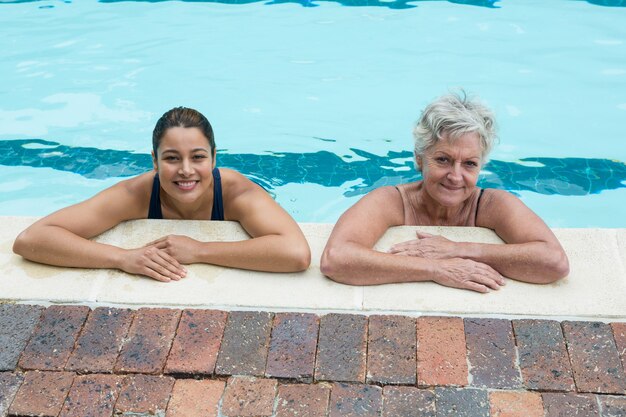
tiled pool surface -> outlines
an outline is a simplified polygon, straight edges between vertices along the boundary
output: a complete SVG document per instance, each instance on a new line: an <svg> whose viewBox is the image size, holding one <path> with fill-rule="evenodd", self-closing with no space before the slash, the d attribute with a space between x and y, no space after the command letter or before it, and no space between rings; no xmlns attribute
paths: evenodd
<svg viewBox="0 0 626 417"><path fill-rule="evenodd" d="M54 268L26 262L9 251L15 235L34 218L1 218L0 255L2 277L0 315L0 416L44 415L53 416L425 416L626 416L626 231L622 229L555 229L571 260L572 272L564 281L543 287L510 281L501 291L481 295L425 283L362 288L339 285L324 278L319 271L319 256L332 225L302 224L313 253L313 266L303 274L265 274L192 264L188 278L178 283L163 284L113 271ZM246 237L234 223L139 221L126 223L101 236L101 240L125 246L138 245L156 235L175 232L226 240ZM489 242L498 239L486 230L469 228L444 228L432 230L452 238ZM386 234L377 246L381 249L414 233L414 228L397 228Z"/></svg>

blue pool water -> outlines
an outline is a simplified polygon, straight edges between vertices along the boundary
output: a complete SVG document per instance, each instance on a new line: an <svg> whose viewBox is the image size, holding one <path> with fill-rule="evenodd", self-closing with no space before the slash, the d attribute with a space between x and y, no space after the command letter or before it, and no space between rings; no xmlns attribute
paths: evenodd
<svg viewBox="0 0 626 417"><path fill-rule="evenodd" d="M481 176L481 185L507 189L517 194L553 227L626 227L626 145L626 2L617 0L491 1L325 0L103 1L0 1L0 215L42 215L88 197L124 177L150 169L151 130L158 116L177 104L198 108L213 122L218 148L218 165L236 168L264 186L300 222L332 222L361 196L375 187L418 179L411 158L411 128L421 109L433 98L452 88L461 87L482 97L497 113L501 140Z"/></svg>

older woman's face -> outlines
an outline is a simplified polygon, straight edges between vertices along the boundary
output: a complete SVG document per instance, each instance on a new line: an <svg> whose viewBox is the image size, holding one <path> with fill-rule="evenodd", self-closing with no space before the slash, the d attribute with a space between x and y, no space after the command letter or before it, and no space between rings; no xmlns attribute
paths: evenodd
<svg viewBox="0 0 626 417"><path fill-rule="evenodd" d="M473 132L464 134L452 143L448 140L447 135L433 146L425 151L421 158L418 158L418 163L422 170L424 188L432 198L443 206L452 207L460 204L470 197L476 185L482 162L482 150L478 133Z"/></svg>

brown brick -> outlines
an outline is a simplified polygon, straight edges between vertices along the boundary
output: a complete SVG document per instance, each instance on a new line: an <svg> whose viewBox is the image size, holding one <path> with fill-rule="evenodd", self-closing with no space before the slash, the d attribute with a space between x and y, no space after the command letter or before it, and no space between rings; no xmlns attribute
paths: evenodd
<svg viewBox="0 0 626 417"><path fill-rule="evenodd" d="M599 402L600 406L601 412L602 417L626 417L626 396L612 396L598 395L597 398Z"/></svg>
<svg viewBox="0 0 626 417"><path fill-rule="evenodd" d="M620 358L624 369L626 370L626 322L622 323L611 323L612 330L614 335L614 338L618 352Z"/></svg>
<svg viewBox="0 0 626 417"><path fill-rule="evenodd" d="M383 417L435 417L435 396L433 391L403 386L399 387L389 386L383 387Z"/></svg>
<svg viewBox="0 0 626 417"><path fill-rule="evenodd" d="M90 312L74 350L65 368L67 370L84 373L88 372L97 373L111 373L118 355L131 324L134 314L133 310L100 307Z"/></svg>
<svg viewBox="0 0 626 417"><path fill-rule="evenodd" d="M183 311L165 369L165 373L200 374L213 374L218 352L221 344L227 317L227 313L223 311L207 310L190 310Z"/></svg>
<svg viewBox="0 0 626 417"><path fill-rule="evenodd" d="M171 377L144 375L129 375L124 380L122 384L122 388L115 406L116 413L125 414L142 414L161 415L165 412L175 380Z"/></svg>
<svg viewBox="0 0 626 417"><path fill-rule="evenodd" d="M500 389L513 389L522 387L519 369L516 363L517 355L511 322L504 319L464 319L467 348L467 356L469 361L472 378L472 385L478 387Z"/></svg>
<svg viewBox="0 0 626 417"><path fill-rule="evenodd" d="M377 417L381 415L382 409L382 390L379 386L359 384L333 383L329 407L330 411L329 417Z"/></svg>
<svg viewBox="0 0 626 417"><path fill-rule="evenodd" d="M264 417L273 415L273 410L274 400L276 395L277 383L276 379L262 379L251 377L232 377L228 379L221 408L221 414L228 417Z"/></svg>
<svg viewBox="0 0 626 417"><path fill-rule="evenodd" d="M518 347L520 367L526 388L534 390L551 391L573 391L575 387L565 344L560 324L556 321L540 320L514 320L513 325Z"/></svg>
<svg viewBox="0 0 626 417"><path fill-rule="evenodd" d="M39 306L11 304L0 304L0 371L13 370L16 368L18 361L20 355L27 344L35 327L39 321L43 307Z"/></svg>
<svg viewBox="0 0 626 417"><path fill-rule="evenodd" d="M367 339L367 317L360 315L336 314L329 314L321 317L315 374L315 380L323 380L349 382L365 382Z"/></svg>
<svg viewBox="0 0 626 417"><path fill-rule="evenodd" d="M89 374L91 375L78 376L74 379L74 383L61 411L60 417L112 417L114 406L120 390L123 377L109 374Z"/></svg>
<svg viewBox="0 0 626 417"><path fill-rule="evenodd" d="M50 372L30 371L25 373L23 382L10 408L10 414L19 415L57 417L70 390L75 374L71 372Z"/></svg>
<svg viewBox="0 0 626 417"><path fill-rule="evenodd" d="M571 416L582 417L599 417L600 415L596 400L593 395L586 394L564 393L543 393L542 395L544 406L544 417L567 417Z"/></svg>
<svg viewBox="0 0 626 417"><path fill-rule="evenodd" d="M418 317L417 322L417 373L418 385L422 387L429 386L448 386L452 385L461 386L468 385L468 371L466 355L466 345L463 319L452 317Z"/></svg>
<svg viewBox="0 0 626 417"><path fill-rule="evenodd" d="M141 308L136 313L128 335L128 341L123 347L115 365L115 372L157 374L163 370L177 326L180 315L180 310L168 309Z"/></svg>
<svg viewBox="0 0 626 417"><path fill-rule="evenodd" d="M367 382L378 384L416 384L416 328L415 319L401 316L385 316L375 315L369 317L368 345L367 356Z"/></svg>
<svg viewBox="0 0 626 417"><path fill-rule="evenodd" d="M311 382L313 377L319 325L319 318L313 314L287 313L277 313L274 318L265 375L270 377L296 379Z"/></svg>
<svg viewBox="0 0 626 417"><path fill-rule="evenodd" d="M4 417L8 414L8 410L23 380L23 375L6 372L0 372L0 416Z"/></svg>
<svg viewBox="0 0 626 417"><path fill-rule="evenodd" d="M494 391L490 393L490 403L491 417L544 417L543 403L540 393L521 391Z"/></svg>
<svg viewBox="0 0 626 417"><path fill-rule="evenodd" d="M260 376L264 375L271 330L272 314L265 312L250 312L236 311L229 314L216 365L216 373L222 375L239 375Z"/></svg>
<svg viewBox="0 0 626 417"><path fill-rule="evenodd" d="M30 369L58 371L63 370L66 363L74 347L76 340L89 311L89 307L81 306L51 306L44 311L40 321L22 355L19 361L19 366L24 369Z"/></svg>
<svg viewBox="0 0 626 417"><path fill-rule="evenodd" d="M168 406L167 410L166 417L217 417L218 413L218 406L224 390L225 384L223 381L215 380L199 380L183 379L181 380L176 380Z"/></svg>
<svg viewBox="0 0 626 417"><path fill-rule="evenodd" d="M278 396L276 417L326 417L328 412L328 408L330 393L330 387L322 383L323 384L306 384L280 385L278 389Z"/></svg>
<svg viewBox="0 0 626 417"><path fill-rule="evenodd" d="M612 394L624 394L626 390L626 380L610 325L598 322L573 322L567 321L562 324L576 384L579 392L607 393Z"/></svg>
<svg viewBox="0 0 626 417"><path fill-rule="evenodd" d="M436 417L489 417L490 412L488 394L487 390L468 388L435 387L436 405Z"/></svg>

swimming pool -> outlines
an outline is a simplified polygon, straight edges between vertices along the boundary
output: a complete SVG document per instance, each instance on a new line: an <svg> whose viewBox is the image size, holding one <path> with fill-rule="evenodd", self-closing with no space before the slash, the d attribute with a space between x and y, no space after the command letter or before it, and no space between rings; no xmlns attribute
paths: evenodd
<svg viewBox="0 0 626 417"><path fill-rule="evenodd" d="M169 108L179 105L194 107L205 113L215 128L219 165L236 168L267 188L299 222L334 222L345 209L373 187L416 179L411 156L411 127L425 103L451 88L461 87L480 96L497 112L501 141L481 177L481 185L508 189L516 193L553 227L626 227L626 145L626 24L626 1L458 1L303 0L262 2L247 0L185 1L0 1L0 75L0 215L42 215L85 198L125 177L150 169L150 137L155 120Z"/></svg>

